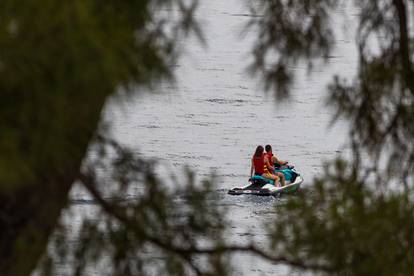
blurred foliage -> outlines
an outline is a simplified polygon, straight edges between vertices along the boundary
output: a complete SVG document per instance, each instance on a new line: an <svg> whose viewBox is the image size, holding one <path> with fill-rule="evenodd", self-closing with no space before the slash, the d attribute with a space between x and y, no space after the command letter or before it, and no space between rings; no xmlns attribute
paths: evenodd
<svg viewBox="0 0 414 276"><path fill-rule="evenodd" d="M226 244L225 236L228 223L225 218L226 210L216 205L213 179L197 184L193 172L187 170L185 181L169 177L170 185L155 173L153 160L143 160L104 135L100 114L107 98L121 90L128 93L143 85L148 86L162 78L173 79L172 65L179 52L177 42L192 32L203 41L200 29L194 19L197 1L164 0L108 1L78 0L64 1L42 0L3 0L0 4L0 224L0 275L28 275L38 267L37 273L47 275L57 274L64 263L67 275L87 275L92 268L109 275L137 275L166 273L176 275L225 275L231 273L230 258L234 252L250 252L268 261L331 274L410 274L414 263L411 249L414 238L413 202L412 198L414 163L414 83L411 58L412 32L409 22L413 3L407 0L355 1L360 16L356 42L359 48L359 64L356 78L348 81L337 75L329 86L328 104L337 110L335 118L347 118L351 124L350 140L353 154L351 160L334 160L310 191L288 199L286 204L278 209L278 220L268 222L269 247L256 247L254 243ZM278 98L287 97L294 78L290 66L303 60L310 65L315 58L326 58L332 50L335 39L330 17L342 2L325 0L261 0L249 2L253 15L248 27L257 31L257 39L253 51L252 73L262 76L267 89L273 89ZM67 216L68 194L74 183L88 191L96 208L93 216L85 216L81 228L71 232L70 223L58 219ZM133 198L124 197L133 189L143 189ZM97 154L83 161L88 148ZM377 52L371 49L373 44L378 46Z"/></svg>
<svg viewBox="0 0 414 276"><path fill-rule="evenodd" d="M329 274L360 275L411 275L414 268L414 255L412 249L414 238L414 206L410 194L403 192L397 192L389 191L382 193L367 187L366 180L347 163L342 160L337 160L327 167L323 178L317 179L311 192L290 198L287 204L277 209L282 214L287 214L279 217L277 221L269 223L268 230L271 235L272 249L280 251L287 256L326 266L325 272Z"/></svg>
<svg viewBox="0 0 414 276"><path fill-rule="evenodd" d="M333 120L344 118L350 122L350 142L352 157L346 161L339 159L327 166L324 174L317 179L311 192L290 198L285 206L278 210L278 220L270 223L268 228L272 238L272 249L290 258L300 259L325 266L324 271L330 274L361 275L411 275L414 267L414 260L411 248L414 237L413 197L414 179L414 80L412 61L412 15L413 1L397 0L379 1L354 1L353 5L358 12L359 21L356 36L359 57L357 74L352 81L336 75L328 88L328 106L337 110ZM279 70L281 62L288 70L290 64L300 61L311 61L316 58L322 58L331 51L333 28L332 17L340 7L347 7L348 1L319 1L269 0L250 3L259 17L252 20L253 27L259 28L261 32L254 54L256 58L253 66L256 72L262 75L270 87L277 87L276 95L288 90L292 73L286 69L282 78L270 76ZM264 57L271 51L276 52L276 63L268 67L264 66ZM311 22L324 22L320 26Z"/></svg>
<svg viewBox="0 0 414 276"><path fill-rule="evenodd" d="M226 210L217 205L217 194L213 192L214 187L210 181L203 181L200 186L195 181L195 176L191 171L187 171L184 181L172 178L172 183L166 184L164 179L155 175L153 163L130 154L131 150L123 148L103 137L93 145L99 153L96 159L90 160L84 165L79 180L94 198L94 204L100 207L89 206L97 211L93 216L84 219L74 247L70 248L64 246L70 242L64 235L56 234L52 241L53 249L43 262L46 267L51 263L63 263L67 260L72 260L72 275L86 275L89 267L97 264L106 258L105 267L100 273L108 275L152 275L156 274L187 275L191 273L207 275L223 275L229 268L225 250L218 250L224 245L225 215ZM125 197L130 188L143 188L132 198ZM44 269L45 275L53 275L55 271ZM98 176L100 171L109 172L103 176ZM216 252L202 252L207 248ZM65 249L58 254L57 248ZM137 183L146 183L138 186Z"/></svg>
<svg viewBox="0 0 414 276"><path fill-rule="evenodd" d="M358 73L354 80L346 80L337 75L329 86L328 105L336 108L335 119L343 117L349 120L353 127L350 135L356 156L367 153L375 164L380 160L386 160L382 167L389 170L385 173L401 176L398 180L407 185L412 178L408 173L414 171L414 125L411 121L414 117L414 84L411 58L412 28L409 23L413 1L395 0L383 1L355 1L353 5L358 12L359 19L356 37L356 41L359 52ZM253 72L263 77L266 89L273 89L276 96L287 96L294 75L290 66L302 61L312 64L313 59L327 58L335 44L332 16L338 16L337 9L345 9L350 4L346 1L312 0L298 1L294 0L270 0L266 1L248 1L253 15L248 27L253 30L258 30L258 38L253 51L254 61L251 67Z"/></svg>
<svg viewBox="0 0 414 276"><path fill-rule="evenodd" d="M329 13L336 6L338 1L322 0L289 0L285 1L275 0L262 1L248 1L251 14L254 15L248 24L247 27L257 33L257 39L255 43L253 51L254 61L249 68L254 75L259 75L263 80L265 90L273 90L278 100L286 98L289 93L289 87L295 79L290 68L300 60L306 59L311 68L313 58L323 57L326 58L331 51L334 42L334 38L329 19Z"/></svg>
<svg viewBox="0 0 414 276"><path fill-rule="evenodd" d="M79 172L82 160L99 123L102 109L108 97L119 90L128 91L141 85L148 85L161 78L172 78L171 69L179 50L175 42L188 34L200 34L196 23L192 21L196 1L139 0L122 1L75 0L65 1L40 0L3 0L0 4L0 189L0 275L26 275L33 270L39 257L44 251L47 240L55 227L62 209L67 205L68 193Z"/></svg>

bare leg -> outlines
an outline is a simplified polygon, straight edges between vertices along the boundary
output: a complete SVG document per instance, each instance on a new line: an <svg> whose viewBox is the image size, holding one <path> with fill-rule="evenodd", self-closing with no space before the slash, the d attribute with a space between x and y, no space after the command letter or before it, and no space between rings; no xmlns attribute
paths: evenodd
<svg viewBox="0 0 414 276"><path fill-rule="evenodd" d="M274 184L276 187L280 187L279 183L277 182L279 182L279 178L278 176L273 174L267 173L268 174L263 174L262 177L269 179L274 180Z"/></svg>
<svg viewBox="0 0 414 276"><path fill-rule="evenodd" d="M279 177L277 175L273 175L273 174L269 177L274 180L274 184L276 187L280 187L279 181Z"/></svg>
<svg viewBox="0 0 414 276"><path fill-rule="evenodd" d="M278 187L280 187L279 181L280 183L279 178L277 175L274 175L275 186Z"/></svg>
<svg viewBox="0 0 414 276"><path fill-rule="evenodd" d="M277 176L281 179L281 185L284 186L286 185L285 181L285 177L283 173L279 172L277 172Z"/></svg>

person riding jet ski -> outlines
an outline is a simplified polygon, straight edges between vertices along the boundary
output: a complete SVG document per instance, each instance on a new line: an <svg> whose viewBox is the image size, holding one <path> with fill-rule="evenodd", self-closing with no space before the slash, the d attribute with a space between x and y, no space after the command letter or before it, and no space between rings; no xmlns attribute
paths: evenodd
<svg viewBox="0 0 414 276"><path fill-rule="evenodd" d="M267 179L274 180L275 186L279 186L278 182L281 181L282 186L286 185L285 184L285 178L283 177L279 177L279 176L272 173L270 172L274 171L274 168L269 161L268 155L265 152L264 154L264 150L263 146L259 145L256 149L254 154L252 157L251 162L250 179L253 175L253 171L256 175L262 176L262 177Z"/></svg>
<svg viewBox="0 0 414 276"><path fill-rule="evenodd" d="M276 172L275 170L276 168L280 168L283 166L287 165L287 163L289 162L278 159L272 152L272 148L270 144L269 144L265 146L266 155L269 162L272 166L270 169L270 173L271 173L279 177L283 186L285 186L285 177L283 173L281 172Z"/></svg>
<svg viewBox="0 0 414 276"><path fill-rule="evenodd" d="M262 146L258 146L251 160L251 166L249 184L245 185L241 185L233 188L228 191L228 194L233 195L245 195L268 196L274 196L278 194L283 194L292 193L298 190L303 182L303 177L295 169L293 165L287 165L287 162L273 157L271 150L264 154L264 149ZM273 174L270 172L282 173L283 177ZM278 183L279 179L283 183L283 187Z"/></svg>

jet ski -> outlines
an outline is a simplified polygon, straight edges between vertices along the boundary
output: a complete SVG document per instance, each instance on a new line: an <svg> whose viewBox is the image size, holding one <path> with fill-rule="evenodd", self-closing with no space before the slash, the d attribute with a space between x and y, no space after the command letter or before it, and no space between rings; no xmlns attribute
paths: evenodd
<svg viewBox="0 0 414 276"><path fill-rule="evenodd" d="M256 175L249 179L250 184L243 186L234 188L228 191L228 194L233 195L241 195L245 194L262 196L266 196L275 195L283 193L291 193L297 191L300 187L303 181L303 177L296 171L292 165L286 165L275 169L275 172L282 172L285 177L285 186L281 187L274 186L274 181L269 179L263 178L262 176Z"/></svg>

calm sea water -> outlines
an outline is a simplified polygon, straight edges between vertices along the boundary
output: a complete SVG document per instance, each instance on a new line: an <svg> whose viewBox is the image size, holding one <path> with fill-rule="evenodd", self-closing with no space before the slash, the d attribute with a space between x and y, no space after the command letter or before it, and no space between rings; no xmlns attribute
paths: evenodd
<svg viewBox="0 0 414 276"><path fill-rule="evenodd" d="M176 85L160 84L154 93L140 93L123 103L116 102L109 104L104 116L112 125L111 132L117 140L149 158L160 158L163 165L180 175L185 164L196 171L199 178L208 177L213 171L219 176L218 191L220 199L216 204L228 206L232 227L228 239L234 241L253 237L258 243L265 242L265 233L261 224L270 219L277 219L277 210L274 205L282 204L285 198L241 196L237 197L227 195L227 190L235 186L247 183L250 166L250 158L257 144L272 144L277 156L294 164L305 180L303 187L309 189L313 178L321 173L323 162L343 152L348 128L346 122L340 121L332 127L328 127L334 111L324 104L327 93L326 86L335 73L351 78L355 72L356 53L352 28L356 12L348 7L341 7L336 14L332 14L333 23L337 30L337 43L328 64L318 63L312 74L308 74L306 64L300 64L292 68L296 75L290 100L282 103L275 101L271 93L267 94L260 89L260 83L245 72L251 60L250 53L255 37L253 32L248 33L244 38L240 35L250 16L240 0L208 0L201 3L197 17L201 23L208 46L204 48L193 38L183 42L184 54L176 66ZM287 274L292 271L282 265L272 265L246 255L239 254L234 261L239 264L234 272L235 275ZM82 205L74 207L75 212L83 212L94 206Z"/></svg>

